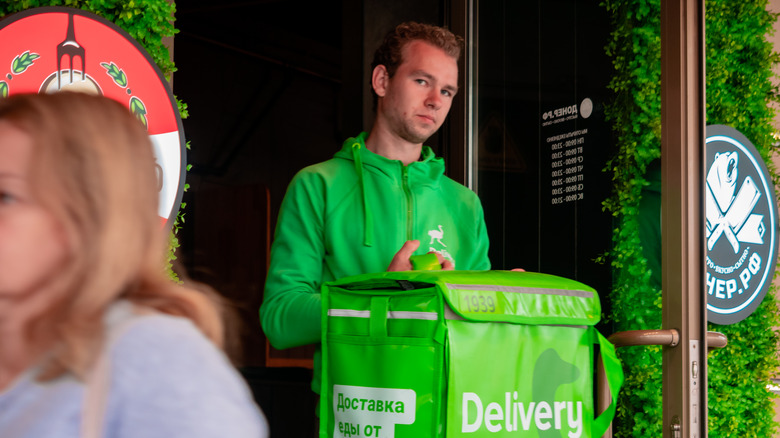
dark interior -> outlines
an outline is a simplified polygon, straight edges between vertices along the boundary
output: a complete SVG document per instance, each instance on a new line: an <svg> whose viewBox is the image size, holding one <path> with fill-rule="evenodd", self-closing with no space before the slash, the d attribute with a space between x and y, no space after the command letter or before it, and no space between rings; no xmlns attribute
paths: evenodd
<svg viewBox="0 0 780 438"><path fill-rule="evenodd" d="M316 428L314 414L316 399L310 388L311 347L280 351L267 347L258 318L268 260L268 252L279 207L289 181L300 168L330 158L340 147L343 140L365 129L364 121L370 122L370 97L363 79L367 53L372 53L382 35L394 24L409 19L441 24L439 1L358 2L286 1L242 1L221 3L198 0L177 3L174 57L178 71L174 75L174 94L189 106L189 117L183 121L186 137L190 144L187 160L192 166L186 178L190 188L184 195L186 222L180 231L179 263L192 279L211 285L229 300L237 321L229 353L250 384L269 421L273 436L314 436Z"/></svg>

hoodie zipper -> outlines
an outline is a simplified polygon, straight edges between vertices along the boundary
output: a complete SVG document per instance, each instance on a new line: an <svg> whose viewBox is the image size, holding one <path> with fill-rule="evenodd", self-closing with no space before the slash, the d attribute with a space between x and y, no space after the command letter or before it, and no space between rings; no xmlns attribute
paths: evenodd
<svg viewBox="0 0 780 438"><path fill-rule="evenodd" d="M412 194L409 187L408 180L408 166L406 166L401 163L402 171L402 182L407 204L407 219L406 217L407 225L407 240L412 240L413 236L413 199Z"/></svg>

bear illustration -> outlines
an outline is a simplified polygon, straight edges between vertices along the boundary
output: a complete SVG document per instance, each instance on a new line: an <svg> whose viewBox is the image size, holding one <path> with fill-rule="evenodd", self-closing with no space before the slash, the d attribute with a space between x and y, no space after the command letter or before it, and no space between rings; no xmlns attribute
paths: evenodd
<svg viewBox="0 0 780 438"><path fill-rule="evenodd" d="M714 196L719 208L721 212L727 211L734 197L738 174L738 155L736 151L730 152L716 153L713 163L710 168L707 175L707 183Z"/></svg>

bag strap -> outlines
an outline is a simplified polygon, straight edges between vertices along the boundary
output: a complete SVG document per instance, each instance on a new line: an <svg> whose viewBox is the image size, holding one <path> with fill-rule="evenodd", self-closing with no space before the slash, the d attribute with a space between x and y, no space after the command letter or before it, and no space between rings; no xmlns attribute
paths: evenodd
<svg viewBox="0 0 780 438"><path fill-rule="evenodd" d="M389 307L389 296L375 296L371 297L370 306L370 315L369 332L371 338L386 338L388 334L387 325L387 314Z"/></svg>
<svg viewBox="0 0 780 438"><path fill-rule="evenodd" d="M379 341L388 338L388 318L434 320L438 322L435 332L433 334L433 339L440 344L444 344L445 335L445 331L443 322L444 318L444 311L431 312L413 311L404 312L406 311L390 312L389 309L390 296L372 296L370 300L369 313L369 338ZM326 348L327 342L323 341L323 348ZM327 319L327 314L323 317Z"/></svg>
<svg viewBox="0 0 780 438"><path fill-rule="evenodd" d="M87 376L83 403L82 407L81 438L101 438L103 434L105 415L110 387L111 364L110 359L111 349L115 343L139 318L133 314L132 304L123 301L116 304L108 311L105 320L105 338L98 357L94 366Z"/></svg>
<svg viewBox="0 0 780 438"><path fill-rule="evenodd" d="M607 409L596 418L592 424L591 431L591 437L597 438L603 436L613 420L616 412L617 400L619 391L624 381L624 376L621 363L617 357L614 345L605 338L594 328L593 330L597 336L595 340L600 346L600 353L611 395L611 402Z"/></svg>

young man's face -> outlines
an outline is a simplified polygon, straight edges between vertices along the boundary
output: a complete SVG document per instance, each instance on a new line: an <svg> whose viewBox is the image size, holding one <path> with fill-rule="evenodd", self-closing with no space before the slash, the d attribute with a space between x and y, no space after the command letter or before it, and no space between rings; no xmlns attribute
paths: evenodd
<svg viewBox="0 0 780 438"><path fill-rule="evenodd" d="M458 69L456 60L442 50L423 41L412 41L403 48L403 61L397 69L395 75L380 84L375 90L380 97L377 108L377 116L385 119L389 128L392 132L410 143L421 144L437 131L445 119L450 109L453 98L457 91Z"/></svg>

